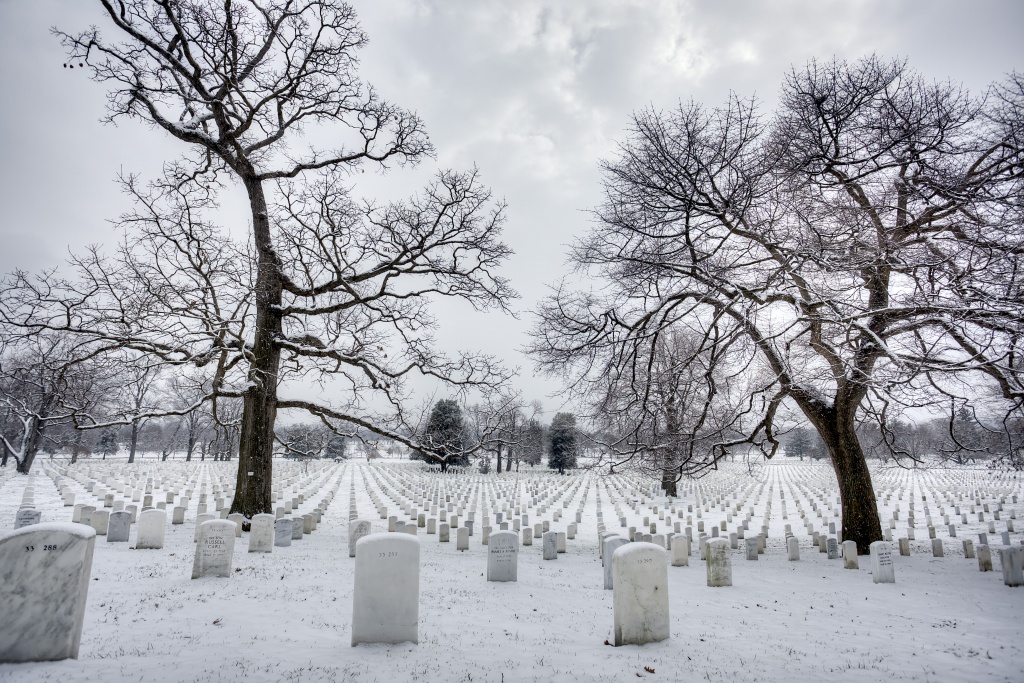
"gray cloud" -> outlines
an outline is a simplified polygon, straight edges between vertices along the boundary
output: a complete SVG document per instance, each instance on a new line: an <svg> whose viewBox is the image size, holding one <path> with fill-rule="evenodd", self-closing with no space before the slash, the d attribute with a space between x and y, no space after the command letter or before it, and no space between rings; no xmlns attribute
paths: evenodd
<svg viewBox="0 0 1024 683"><path fill-rule="evenodd" d="M571 2L548 0L360 0L354 3L372 42L362 55L363 74L386 97L423 115L438 151L437 165L463 168L476 164L491 187L510 204L507 240L517 252L505 271L524 296L519 305L525 313L565 271L565 246L588 228L588 210L599 201L597 161L612 153L634 110L646 106L666 107L691 98L714 107L731 92L758 96L770 109L785 71L810 59L855 58L873 52L889 57L905 57L925 76L962 82L977 92L1012 69L1024 69L1018 33L1024 22L1024 4L1014 0L995 2L814 2L810 1L684 2L671 1ZM0 270L57 266L67 248L117 239L107 223L126 207L112 180L119 169L150 174L181 151L159 133L128 122L116 127L99 125L104 103L103 86L88 81L85 71L63 69L63 53L48 27L83 28L102 19L92 4L77 0L35 0L31 2L0 2L0 77L4 95L0 111L0 203L4 208ZM437 312L444 325L437 337L444 345L481 347L524 367L523 389L533 397L555 389L553 383L531 379L530 363L518 355L529 320L470 315L463 307L444 306ZM419 170L360 178L360 189L384 198L407 194L427 177L430 163Z"/></svg>

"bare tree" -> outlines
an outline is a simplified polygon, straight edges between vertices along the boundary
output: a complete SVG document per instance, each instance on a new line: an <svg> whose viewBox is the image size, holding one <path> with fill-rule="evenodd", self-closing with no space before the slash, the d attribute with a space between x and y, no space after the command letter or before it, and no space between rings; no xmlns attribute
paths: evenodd
<svg viewBox="0 0 1024 683"><path fill-rule="evenodd" d="M123 380L120 395L114 400L119 404L112 412L124 415L130 428L128 444L129 448L128 463L134 463L140 434L149 420L147 416L160 409L156 404L159 385L161 381L159 366L152 366L136 358L127 360L120 364L120 374Z"/></svg>
<svg viewBox="0 0 1024 683"><path fill-rule="evenodd" d="M188 410L181 415L180 426L184 428L183 444L185 448L185 462L191 462L196 447L212 423L212 419L206 399L210 394L209 382L200 375L180 373L173 376L167 381L167 394L176 409Z"/></svg>
<svg viewBox="0 0 1024 683"><path fill-rule="evenodd" d="M16 337L6 342L0 352L0 446L3 450L0 467L6 466L9 458L14 459L18 473L28 474L49 430L59 426L73 425L75 416L94 407L97 401L99 372L90 362L91 356L87 351L63 334L40 334L28 338Z"/></svg>
<svg viewBox="0 0 1024 683"><path fill-rule="evenodd" d="M752 415L737 438L723 440L716 448L757 446L769 457L776 452L779 408L793 404L816 429L829 451L843 501L843 538L856 541L860 554L882 536L871 479L855 428L858 420L872 419L885 431L901 405L971 392L983 376L998 387L1006 414L1020 411L1024 395L1021 368L1024 230L1021 219L1024 81L1015 75L978 100L949 83L929 83L902 64L872 57L856 62L813 63L787 76L775 117L763 121L754 103L733 98L716 111L682 104L673 112L639 111L617 156L604 164L605 198L592 233L573 250L576 264L605 283L600 291L575 293L565 288L543 305L533 348L545 368L568 371L582 389L581 379L608 372L623 358L648 355L665 331L683 325L702 336L707 349L730 344L736 352L722 358L730 373L760 373L748 388Z"/></svg>
<svg viewBox="0 0 1024 683"><path fill-rule="evenodd" d="M348 437L343 435L321 423L315 422L294 423L277 430L277 438L282 453L285 457L307 461L314 459L346 459L346 455Z"/></svg>
<svg viewBox="0 0 1024 683"><path fill-rule="evenodd" d="M493 392L485 403L475 404L464 409L468 437L474 449L485 452L488 462L491 453L496 455L496 472L500 474L505 469L511 472L511 463L519 459L518 452L522 444L523 432L522 428L526 421L524 414L525 404L519 392ZM506 460L503 465L503 454Z"/></svg>
<svg viewBox="0 0 1024 683"><path fill-rule="evenodd" d="M79 281L35 280L19 273L7 286L8 319L27 326L55 327L107 339L171 363L210 367L210 398L238 396L244 400L238 435L239 469L232 511L248 516L269 511L274 428L278 409L305 410L328 424L354 425L402 441L404 378L412 373L469 387L492 387L509 376L489 358L471 355L449 358L431 348L426 301L435 295L462 298L479 307L503 306L514 294L493 271L509 251L496 239L504 216L474 173L441 173L436 183L408 202L380 206L351 199L345 183L361 167L416 162L433 153L418 116L380 99L357 75L357 50L367 42L350 6L339 0L255 0L217 4L202 1L100 0L121 43L104 40L95 28L80 34L58 33L73 60L86 63L95 79L111 86L109 119L138 118L180 141L190 154L168 168L168 176L148 190L125 179L140 208L123 222L149 241L138 247L134 238L111 263L96 251L79 260ZM243 247L220 235L201 215L227 177L242 184L250 203L251 243ZM350 399L337 405L278 397L280 383L289 376L323 378L334 375ZM338 147L303 153L306 127L329 124Z"/></svg>
<svg viewBox="0 0 1024 683"><path fill-rule="evenodd" d="M233 454L237 452L244 418L244 407L241 399L220 397L213 400L212 414L214 418L213 431L214 435L209 447L215 461L222 461L231 460Z"/></svg>
<svg viewBox="0 0 1024 683"><path fill-rule="evenodd" d="M695 476L714 466L728 451L720 446L736 436L749 412L746 384L726 373L726 355L732 352L732 345L705 344L705 337L677 328L663 330L652 346L633 346L628 355L617 360L612 373L595 377L588 392L600 430L593 440L600 452L611 459L611 469L626 463L661 481L662 489L670 496L677 496L677 483L685 476Z"/></svg>

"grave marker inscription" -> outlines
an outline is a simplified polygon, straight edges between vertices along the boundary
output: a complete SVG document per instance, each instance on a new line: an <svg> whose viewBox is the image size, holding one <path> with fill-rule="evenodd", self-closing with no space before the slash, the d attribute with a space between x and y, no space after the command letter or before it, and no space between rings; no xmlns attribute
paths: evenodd
<svg viewBox="0 0 1024 683"><path fill-rule="evenodd" d="M0 536L0 601L4 616L0 623L0 663L30 662L77 658L82 631L95 539L95 530L85 525L70 523L41 523L22 528Z"/></svg>

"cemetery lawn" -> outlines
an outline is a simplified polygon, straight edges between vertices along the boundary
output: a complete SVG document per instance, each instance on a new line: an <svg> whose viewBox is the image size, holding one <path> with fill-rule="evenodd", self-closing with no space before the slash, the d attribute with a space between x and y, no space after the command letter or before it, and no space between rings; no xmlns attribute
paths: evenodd
<svg viewBox="0 0 1024 683"><path fill-rule="evenodd" d="M329 490L337 493L315 532L269 553L248 553L248 532L236 540L231 577L192 579L197 495L182 525L168 525L162 550L134 550L138 524L132 524L130 543L111 543L97 536L79 659L54 662L0 665L0 680L65 683L323 681L394 682L632 681L932 681L937 682L1024 681L1024 587L1005 587L992 539L994 572L979 573L977 560L965 558L960 541L986 529L972 520L952 539L940 524L945 557L933 558L920 501L924 491L933 502L953 471L890 475L894 489L914 487L919 520L911 557L900 556L893 539L896 584L873 584L870 557L860 557L860 569L848 570L813 547L794 506L798 500L809 510L806 492L831 477L827 464L783 463L762 466L750 480L744 466L729 466L698 483L703 487L745 487L759 529L769 490L774 489L767 551L756 561L747 561L743 541L731 552L733 586L710 589L695 538L688 567L668 567L671 639L654 644L613 648L613 592L603 590L603 570L597 551L597 491L609 530L619 529L610 497L617 494L593 474L573 474L584 479L563 510L560 500L544 515L530 509L531 525L561 508L564 516L550 528L564 532L586 491L579 533L555 561L543 561L541 539L519 550L518 582L488 583L479 512L468 552L457 552L454 529L448 544L420 529L419 644L350 646L355 558L348 558L348 513L353 482L359 517L372 520L374 533L387 530L366 490L371 487L395 515L400 515L394 486L385 491L368 470L382 468L412 475L422 467L405 461L309 465L317 491L299 510L312 509ZM0 533L12 530L24 489L31 479L43 522L72 520L48 474L54 463L40 459L31 478L0 471ZM233 481L235 463L190 463L189 470L201 481ZM800 562L788 562L783 528L789 522L800 544ZM121 473L127 464L90 461L77 465L78 471ZM185 464L144 461L134 466L149 477L165 468L182 472ZM567 482L548 471L523 467L521 481ZM1024 519L1024 491L1018 478L1008 485L1022 502L1004 507ZM78 482L71 482L78 503L97 504ZM494 474L447 477L446 482L497 480ZM702 518L709 526L725 516L714 508ZM789 520L781 519L780 489L786 492ZM642 520L622 500L634 526ZM277 470L300 467L292 463L274 463ZM876 489L886 483L885 473L876 474ZM676 501L684 506L694 500L691 493ZM1018 546L1023 533L1017 528L1012 541ZM992 475L980 469L977 482Z"/></svg>

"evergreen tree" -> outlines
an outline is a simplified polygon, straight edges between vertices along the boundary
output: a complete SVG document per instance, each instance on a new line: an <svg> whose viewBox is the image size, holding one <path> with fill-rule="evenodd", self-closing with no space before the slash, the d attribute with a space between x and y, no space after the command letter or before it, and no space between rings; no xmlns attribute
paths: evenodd
<svg viewBox="0 0 1024 683"><path fill-rule="evenodd" d="M524 427L521 448L522 455L521 460L527 464L535 466L540 464L544 455L546 438L546 429L541 423L534 419L530 419Z"/></svg>
<svg viewBox="0 0 1024 683"><path fill-rule="evenodd" d="M794 429L786 445L786 449L787 455L797 457L802 461L804 457L810 455L811 443L807 428L803 427L799 427Z"/></svg>
<svg viewBox="0 0 1024 683"><path fill-rule="evenodd" d="M576 467L577 446L576 423L575 416L570 413L559 413L554 416L549 431L549 468L558 470L561 475L567 469L572 469Z"/></svg>
<svg viewBox="0 0 1024 683"><path fill-rule="evenodd" d="M109 455L114 455L119 451L119 445L116 430L112 429L106 429L102 433L98 443L98 449L104 458Z"/></svg>
<svg viewBox="0 0 1024 683"><path fill-rule="evenodd" d="M423 437L423 444L428 450L418 451L417 456L421 459L440 465L441 471L447 471L449 465L468 466L469 459L465 449L466 443L464 422L461 409L454 399L443 399L434 404Z"/></svg>
<svg viewBox="0 0 1024 683"><path fill-rule="evenodd" d="M347 447L348 439L344 436L332 432L328 437L324 451L324 457L330 458L336 460L340 460L347 459Z"/></svg>

